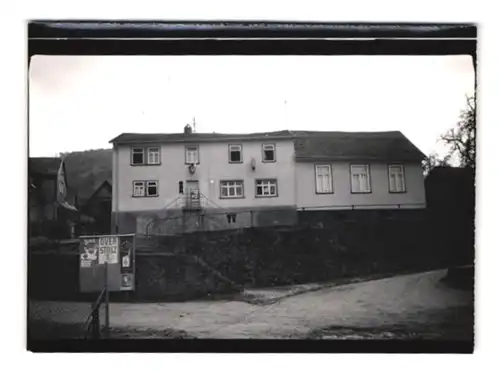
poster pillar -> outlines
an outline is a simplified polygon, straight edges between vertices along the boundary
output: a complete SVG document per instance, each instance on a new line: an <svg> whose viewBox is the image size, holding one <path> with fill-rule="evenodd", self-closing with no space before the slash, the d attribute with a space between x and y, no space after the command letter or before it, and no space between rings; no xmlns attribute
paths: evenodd
<svg viewBox="0 0 500 386"><path fill-rule="evenodd" d="M80 236L80 261L79 284L81 292L101 294L104 291L102 300L105 314L104 333L105 337L110 337L110 292L133 292L135 289L135 247L136 243L134 234L128 234L124 235Z"/></svg>

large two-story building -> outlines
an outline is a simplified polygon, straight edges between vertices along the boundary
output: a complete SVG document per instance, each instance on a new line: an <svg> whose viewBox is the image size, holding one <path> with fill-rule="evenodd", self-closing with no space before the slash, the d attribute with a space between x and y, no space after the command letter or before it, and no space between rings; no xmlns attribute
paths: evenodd
<svg viewBox="0 0 500 386"><path fill-rule="evenodd" d="M419 209L425 208L425 191L421 162L424 156L401 132L328 132L286 131L246 134L193 133L188 125L181 134L122 134L110 141L114 146L113 164L112 231L121 233L134 232L141 234L167 234L194 231L272 225L290 225L296 223L298 211L318 210Z"/></svg>

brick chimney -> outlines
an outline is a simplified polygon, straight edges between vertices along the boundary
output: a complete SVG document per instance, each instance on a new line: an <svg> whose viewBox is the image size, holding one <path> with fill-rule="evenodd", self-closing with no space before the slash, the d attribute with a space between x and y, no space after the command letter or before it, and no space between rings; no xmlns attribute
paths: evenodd
<svg viewBox="0 0 500 386"><path fill-rule="evenodd" d="M192 128L188 123L184 128L184 133L185 135L189 135L192 134Z"/></svg>

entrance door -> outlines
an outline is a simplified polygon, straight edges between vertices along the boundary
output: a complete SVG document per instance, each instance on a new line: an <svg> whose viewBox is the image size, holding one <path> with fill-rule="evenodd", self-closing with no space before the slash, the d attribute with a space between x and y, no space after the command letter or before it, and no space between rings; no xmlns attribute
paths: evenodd
<svg viewBox="0 0 500 386"><path fill-rule="evenodd" d="M189 180L187 181L186 182L186 187L185 192L188 206L192 208L199 208L200 206L200 200L199 181L197 180Z"/></svg>

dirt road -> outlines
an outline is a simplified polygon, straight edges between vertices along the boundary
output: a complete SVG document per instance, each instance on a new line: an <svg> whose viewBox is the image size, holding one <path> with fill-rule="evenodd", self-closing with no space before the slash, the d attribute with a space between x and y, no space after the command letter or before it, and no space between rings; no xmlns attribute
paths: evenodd
<svg viewBox="0 0 500 386"><path fill-rule="evenodd" d="M308 337L330 327L377 329L390 330L396 327L406 329L428 329L438 325L446 318L447 323L464 323L462 309L471 310L473 301L471 292L449 288L440 281L446 274L445 270L418 274L407 275L317 290L285 298L273 304L263 305L251 304L241 301L199 301L180 303L162 303L146 304L114 303L110 305L110 324L116 328L161 331L167 329L185 331L188 335L198 338L298 338ZM82 317L88 313L89 305L80 303L46 302L30 302L30 320L48 320L59 323L81 323ZM278 296L271 290L267 290L267 296ZM260 291L260 296L266 296L266 291Z"/></svg>

